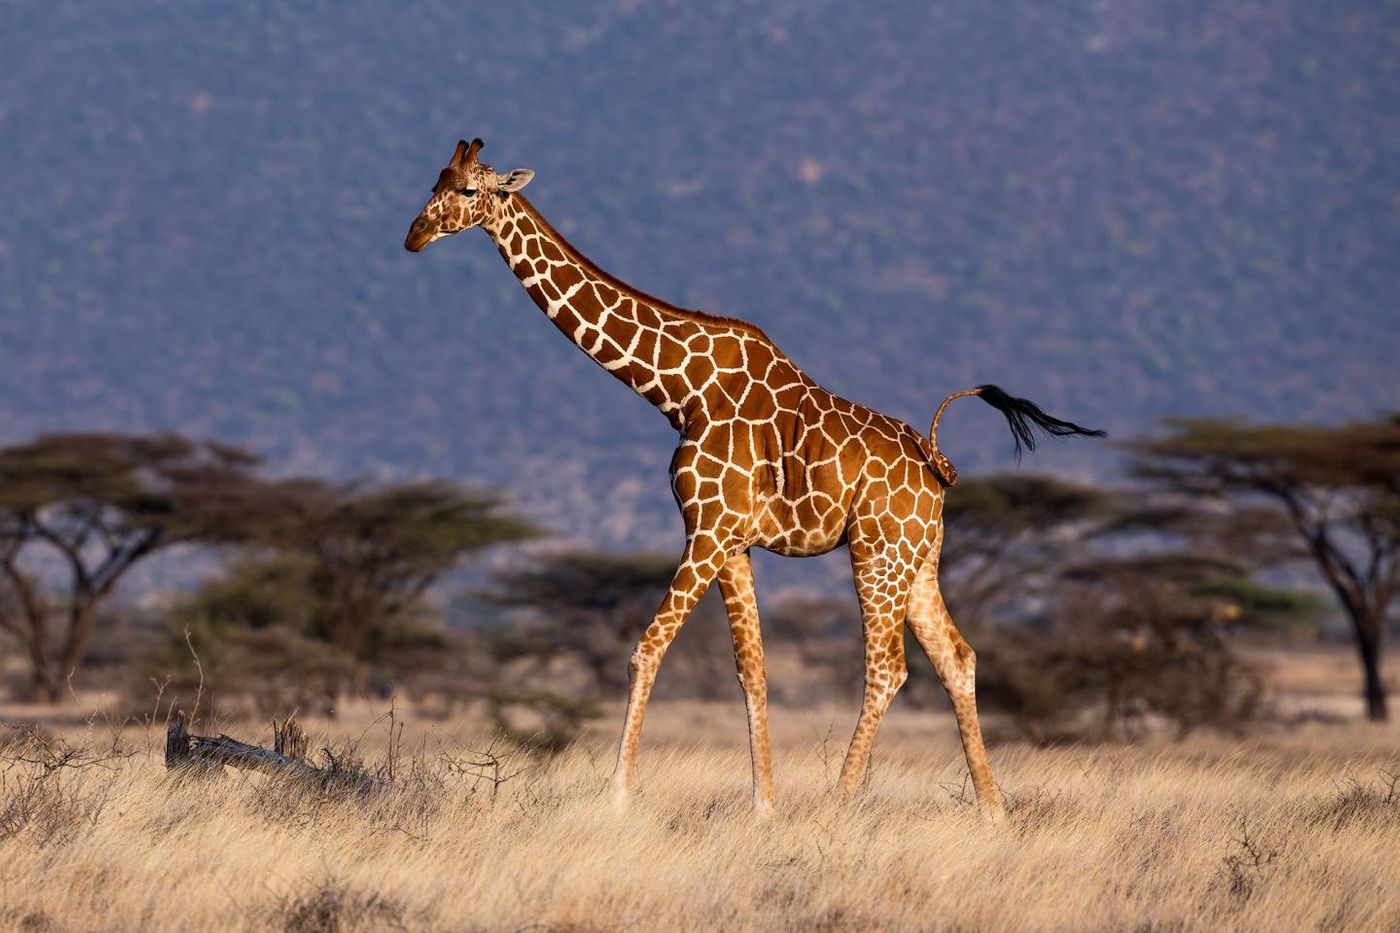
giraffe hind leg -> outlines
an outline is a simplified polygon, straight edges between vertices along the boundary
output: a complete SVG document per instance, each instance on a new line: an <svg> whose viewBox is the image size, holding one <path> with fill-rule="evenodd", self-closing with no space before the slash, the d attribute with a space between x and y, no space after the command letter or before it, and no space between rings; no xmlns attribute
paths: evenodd
<svg viewBox="0 0 1400 933"><path fill-rule="evenodd" d="M908 676L903 643L903 621L913 576L912 568L908 569L896 551L873 556L859 556L853 544L853 562L861 607L866 669L862 710L839 777L838 788L845 794L853 794L863 777L880 723L895 695Z"/></svg>
<svg viewBox="0 0 1400 933"><path fill-rule="evenodd" d="M975 698L975 654L955 626L943 600L938 584L936 558L932 558L921 568L911 596L907 623L935 668L952 703L969 770L979 802L985 815L994 822L1005 822L1004 807L990 768L981 733Z"/></svg>

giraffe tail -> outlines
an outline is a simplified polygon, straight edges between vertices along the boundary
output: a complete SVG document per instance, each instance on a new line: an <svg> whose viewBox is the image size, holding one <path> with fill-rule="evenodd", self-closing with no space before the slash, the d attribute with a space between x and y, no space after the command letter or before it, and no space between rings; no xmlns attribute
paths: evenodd
<svg viewBox="0 0 1400 933"><path fill-rule="evenodd" d="M937 410L929 429L929 440L934 450L938 468L947 485L952 485L956 478L956 472L951 463L938 449L937 440L938 427L945 410L952 401L963 397L978 395L988 404L1003 413L1013 435L1018 463L1022 457L1022 448L1034 451L1036 445L1035 428L1051 436L1106 437L1105 431L1088 428L1050 416L1031 400L1013 397L995 385L983 385L975 388L953 393L943 400Z"/></svg>

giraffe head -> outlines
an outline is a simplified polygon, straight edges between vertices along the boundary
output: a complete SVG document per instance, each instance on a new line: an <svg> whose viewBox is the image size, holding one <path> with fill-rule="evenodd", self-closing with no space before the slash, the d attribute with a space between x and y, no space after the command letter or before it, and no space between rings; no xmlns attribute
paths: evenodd
<svg viewBox="0 0 1400 933"><path fill-rule="evenodd" d="M479 152L483 145L481 139L475 139L469 144L464 140L459 142L450 162L441 172L429 199L412 225L404 246L413 253L420 251L433 241L485 223L500 212L502 203L511 193L522 188L533 178L534 172L528 169L516 169L505 175L498 174L488 165L479 161Z"/></svg>

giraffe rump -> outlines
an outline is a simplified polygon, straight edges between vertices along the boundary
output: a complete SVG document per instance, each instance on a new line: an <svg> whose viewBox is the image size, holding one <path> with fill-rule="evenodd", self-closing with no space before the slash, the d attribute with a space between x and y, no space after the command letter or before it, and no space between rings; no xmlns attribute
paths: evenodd
<svg viewBox="0 0 1400 933"><path fill-rule="evenodd" d="M1023 447L1034 452L1036 444L1035 427L1051 436L1080 436L1101 438L1106 436L1106 431L1086 428L1071 422L1056 418L1046 413L1035 403L1027 399L1013 397L999 387L991 384L978 387L971 392L981 397L984 402L1003 413L1014 437L1017 460L1021 459Z"/></svg>

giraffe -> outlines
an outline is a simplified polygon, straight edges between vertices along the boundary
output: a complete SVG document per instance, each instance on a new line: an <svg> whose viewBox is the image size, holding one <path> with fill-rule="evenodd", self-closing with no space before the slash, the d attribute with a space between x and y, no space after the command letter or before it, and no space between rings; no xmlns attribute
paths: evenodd
<svg viewBox="0 0 1400 933"><path fill-rule="evenodd" d="M404 241L410 252L471 227L482 227L529 295L559 330L597 363L659 409L681 436L670 467L672 487L684 521L686 541L672 584L630 658L627 702L613 779L617 800L624 805L631 794L644 713L663 655L702 594L717 581L726 609L748 721L754 806L766 814L774 805L765 664L750 555L754 546L787 556L814 556L848 544L860 606L866 672L862 708L837 784L848 796L858 788L882 717L907 676L903 632L906 624L931 661L950 698L979 805L992 821L1005 817L981 736L974 695L975 654L952 621L938 585L938 560L944 532L941 516L945 490L956 481L956 470L937 445L938 423L951 401L977 395L1006 416L1017 446L1034 449L1033 427L1054 435L1104 435L1043 413L1035 404L988 385L951 394L939 405L926 437L907 424L836 396L814 382L757 327L744 321L676 307L609 276L567 242L520 192L535 174L526 168L500 175L479 159L482 141L460 141Z"/></svg>

